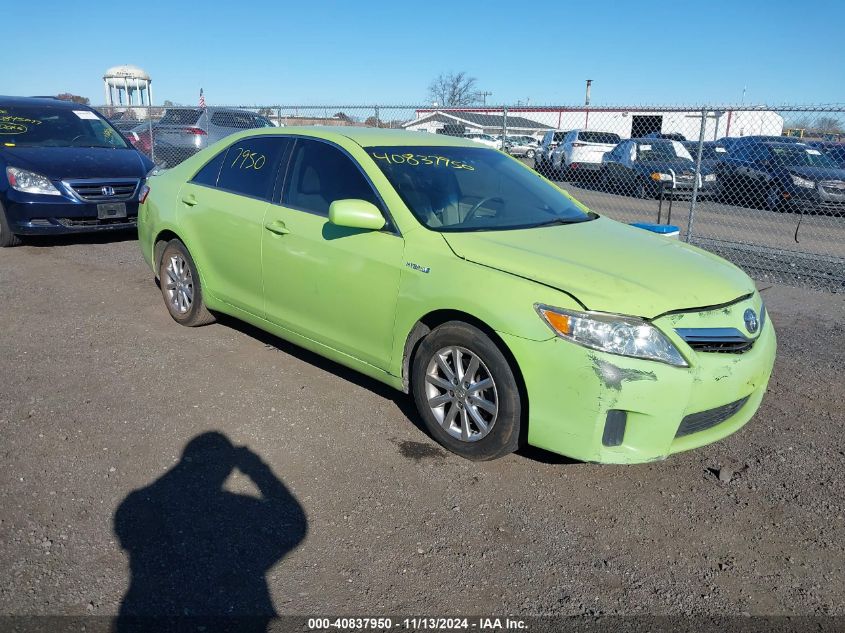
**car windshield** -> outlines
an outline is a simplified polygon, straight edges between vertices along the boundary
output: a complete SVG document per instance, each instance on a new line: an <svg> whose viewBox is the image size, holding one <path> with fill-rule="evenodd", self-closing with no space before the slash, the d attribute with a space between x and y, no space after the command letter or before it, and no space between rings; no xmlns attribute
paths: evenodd
<svg viewBox="0 0 845 633"><path fill-rule="evenodd" d="M202 111L198 109L168 109L158 123L162 125L194 125L199 119Z"/></svg>
<svg viewBox="0 0 845 633"><path fill-rule="evenodd" d="M806 166L828 168L837 168L837 164L830 158L817 149L792 146L784 146L780 147L771 147L770 150L775 163L788 166Z"/></svg>
<svg viewBox="0 0 845 633"><path fill-rule="evenodd" d="M614 133L587 131L582 131L578 133L578 140L581 141L591 143L616 144L620 142L620 136Z"/></svg>
<svg viewBox="0 0 845 633"><path fill-rule="evenodd" d="M7 147L95 147L121 149L129 147L114 127L93 110L49 107L30 107L0 106L0 138Z"/></svg>
<svg viewBox="0 0 845 633"><path fill-rule="evenodd" d="M369 147L367 151L416 218L428 228L439 231L503 230L582 222L596 217L536 173L500 152L484 148L419 146L395 147Z"/></svg>
<svg viewBox="0 0 845 633"><path fill-rule="evenodd" d="M692 160L689 153L680 142L676 141L655 140L647 143L642 143L638 144L637 153L637 160L642 161L672 161L681 159L688 160Z"/></svg>

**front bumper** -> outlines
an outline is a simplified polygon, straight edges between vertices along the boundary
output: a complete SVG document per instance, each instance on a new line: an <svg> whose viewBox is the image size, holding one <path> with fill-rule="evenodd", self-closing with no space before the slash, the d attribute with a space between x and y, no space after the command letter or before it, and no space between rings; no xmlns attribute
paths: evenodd
<svg viewBox="0 0 845 633"><path fill-rule="evenodd" d="M662 317L654 322L671 338L689 361L690 367L674 367L661 363L612 355L584 348L559 338L542 341L531 341L503 334L521 369L528 393L529 409L528 443L579 460L604 463L640 463L663 459L669 455L711 443L732 434L749 421L760 405L772 371L776 347L776 334L768 318L750 350L740 353L694 352L673 329L697 323L703 328L714 321L737 321L748 307L760 308L760 299L756 296L732 306L707 313L699 312ZM621 436L614 439L611 427L621 414L616 412L624 412L625 423Z"/></svg>
<svg viewBox="0 0 845 633"><path fill-rule="evenodd" d="M827 185L823 183L817 183L816 188L806 188L790 185L782 193L783 203L786 208L791 210L812 212L817 211L828 211L845 215L845 189Z"/></svg>
<svg viewBox="0 0 845 633"><path fill-rule="evenodd" d="M31 195L9 190L6 194L3 205L11 232L20 235L52 235L109 231L135 229L137 222L138 204L137 199L125 201L127 218L98 220L98 203L70 200L64 196Z"/></svg>

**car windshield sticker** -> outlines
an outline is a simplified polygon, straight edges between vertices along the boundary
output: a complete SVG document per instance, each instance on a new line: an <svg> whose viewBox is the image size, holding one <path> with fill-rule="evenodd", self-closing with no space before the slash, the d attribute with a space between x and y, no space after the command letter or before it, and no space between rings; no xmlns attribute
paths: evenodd
<svg viewBox="0 0 845 633"><path fill-rule="evenodd" d="M91 111L83 110L84 111L73 110L74 114L80 119L95 120L99 120L97 114Z"/></svg>
<svg viewBox="0 0 845 633"><path fill-rule="evenodd" d="M726 153L727 151L725 148L721 147L715 147L715 151L718 153Z"/></svg>
<svg viewBox="0 0 845 633"><path fill-rule="evenodd" d="M652 148L652 146L650 145L641 145L640 147L640 151L650 151Z"/></svg>
<svg viewBox="0 0 845 633"><path fill-rule="evenodd" d="M807 149L806 152L810 155L821 155L821 153L819 150L813 149Z"/></svg>
<svg viewBox="0 0 845 633"><path fill-rule="evenodd" d="M232 164L231 162L230 168L259 170L266 164L266 156L250 150L249 148L243 148L239 147L235 149L237 154Z"/></svg>
<svg viewBox="0 0 845 633"><path fill-rule="evenodd" d="M385 161L389 164L406 164L412 166L423 166L446 167L474 171L474 167L466 163L441 156L433 155L425 155L409 153L403 154L379 154L372 151L371 155L373 159Z"/></svg>

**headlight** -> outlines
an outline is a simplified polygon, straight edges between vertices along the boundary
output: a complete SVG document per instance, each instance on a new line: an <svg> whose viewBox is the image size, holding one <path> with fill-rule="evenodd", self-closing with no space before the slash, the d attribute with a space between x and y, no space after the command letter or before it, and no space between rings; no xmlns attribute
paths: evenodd
<svg viewBox="0 0 845 633"><path fill-rule="evenodd" d="M651 179L657 182L667 182L672 180L672 175L658 172L655 172L650 175Z"/></svg>
<svg viewBox="0 0 845 633"><path fill-rule="evenodd" d="M60 191L56 188L48 178L42 175L15 167L6 167L6 173L10 186L17 191L28 193L50 195L61 195Z"/></svg>
<svg viewBox="0 0 845 633"><path fill-rule="evenodd" d="M799 187L808 188L815 188L815 182L795 175L791 175L791 177L793 184Z"/></svg>
<svg viewBox="0 0 845 633"><path fill-rule="evenodd" d="M714 174L706 174L704 177L704 181L707 182L715 182L716 180L716 175Z"/></svg>
<svg viewBox="0 0 845 633"><path fill-rule="evenodd" d="M676 366L685 367L689 365L675 346L661 331L642 319L632 317L601 313L589 313L566 310L538 304L535 307L541 317L558 336L588 348L624 356L654 360Z"/></svg>

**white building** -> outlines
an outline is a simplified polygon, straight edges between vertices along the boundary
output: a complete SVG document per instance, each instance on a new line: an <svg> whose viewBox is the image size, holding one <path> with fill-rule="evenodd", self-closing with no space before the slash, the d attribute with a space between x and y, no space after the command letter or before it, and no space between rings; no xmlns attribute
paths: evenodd
<svg viewBox="0 0 845 633"><path fill-rule="evenodd" d="M541 108L520 107L508 109L506 121L508 134L529 134L539 137L547 129L586 129L618 133L621 138L641 137L653 132L682 134L687 140L698 140L701 129L702 111L693 109L640 110L617 108ZM704 140L753 135L782 135L784 120L777 112L750 107L744 110L709 110L706 115ZM504 121L503 110L487 108L451 108L447 109L422 109L416 111L416 118L404 125L405 129L435 132L448 123L464 124L469 132L482 131L488 133L501 134Z"/></svg>

